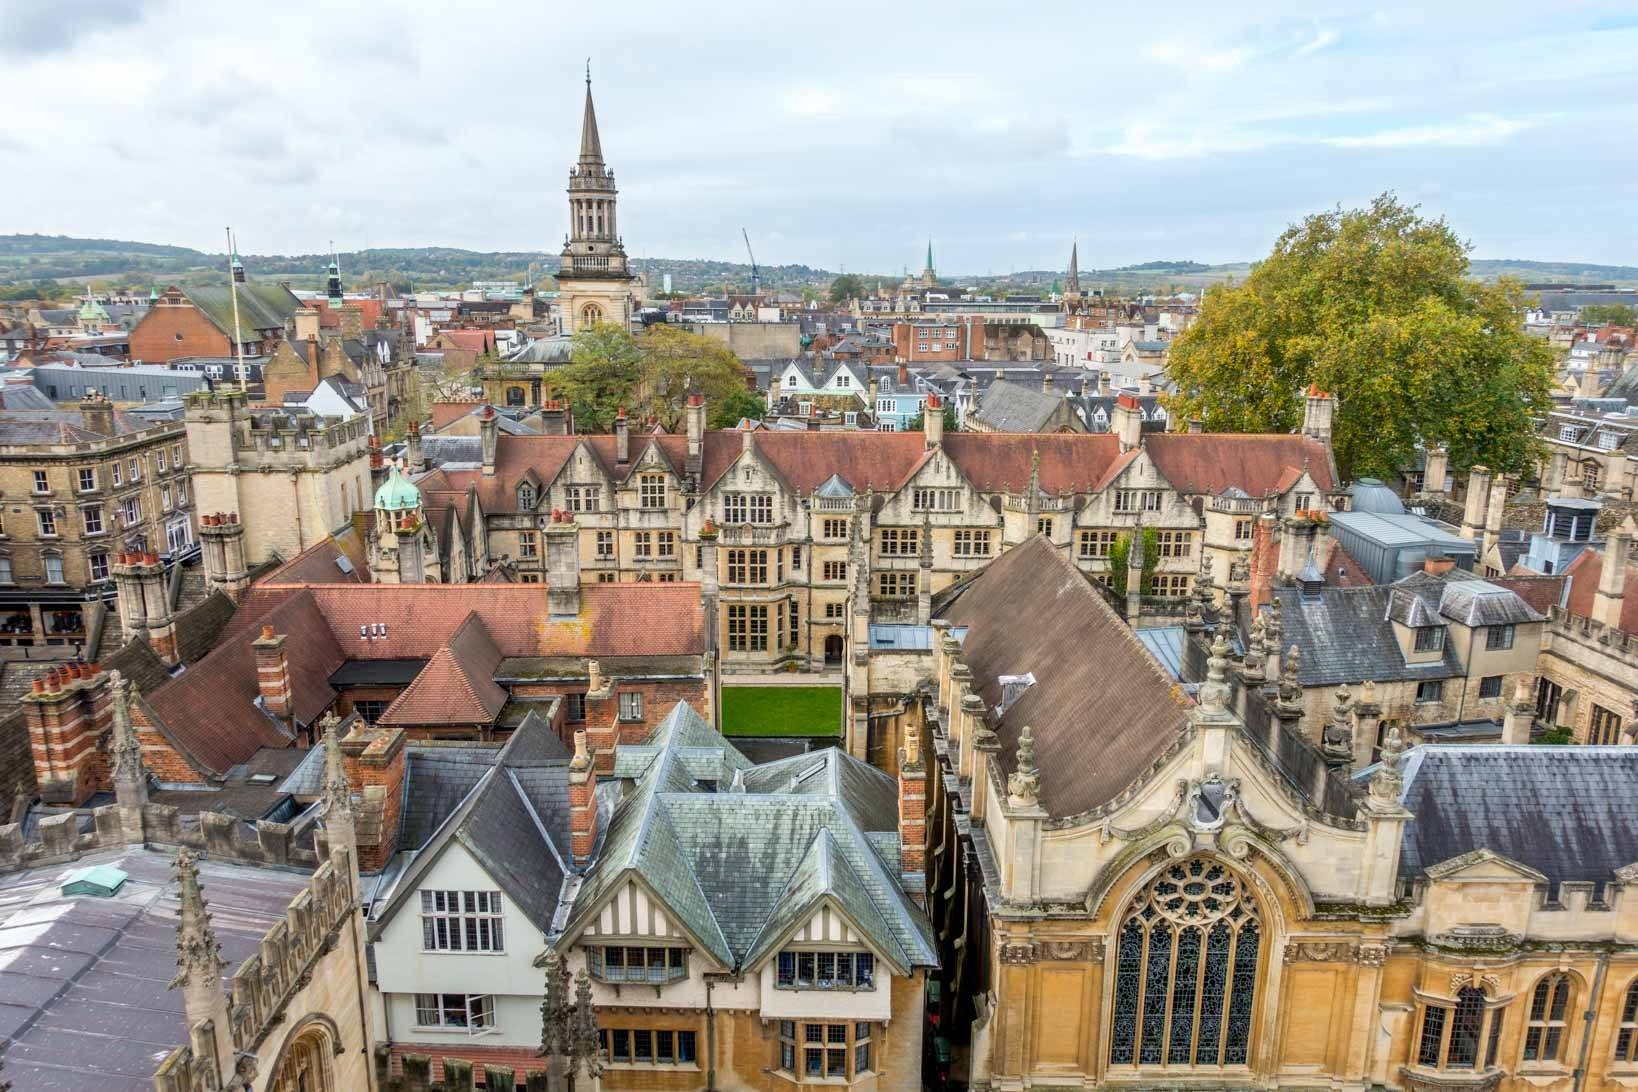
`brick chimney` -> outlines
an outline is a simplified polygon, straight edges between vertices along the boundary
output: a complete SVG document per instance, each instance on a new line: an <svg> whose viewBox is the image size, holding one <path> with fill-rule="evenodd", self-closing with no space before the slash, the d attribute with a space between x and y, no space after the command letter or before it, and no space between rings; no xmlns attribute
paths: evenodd
<svg viewBox="0 0 1638 1092"><path fill-rule="evenodd" d="M935 393L929 393L926 397L923 413L925 447L930 450L941 446L943 435L943 404L941 396Z"/></svg>
<svg viewBox="0 0 1638 1092"><path fill-rule="evenodd" d="M1453 570L1455 566L1455 560L1442 554L1429 554L1424 558L1423 569L1426 574L1434 576L1442 576Z"/></svg>
<svg viewBox="0 0 1638 1092"><path fill-rule="evenodd" d="M580 590L579 527L572 512L553 509L550 524L544 529L548 609L550 617L554 619L566 619L579 617L581 604Z"/></svg>
<svg viewBox="0 0 1638 1092"><path fill-rule="evenodd" d="M370 725L360 719L340 744L348 780L359 801L355 822L355 835L359 853L358 865L361 871L372 872L384 867L398 848L396 841L403 794L405 735L403 729Z"/></svg>
<svg viewBox="0 0 1638 1092"><path fill-rule="evenodd" d="M494 476L496 472L496 462L498 439L497 413L494 407L486 404L479 412L482 467L482 475L486 477Z"/></svg>
<svg viewBox="0 0 1638 1092"><path fill-rule="evenodd" d="M1138 397L1128 393L1123 393L1116 398L1111 421L1111 430L1117 435L1120 451L1124 453L1140 447L1142 442L1142 411Z"/></svg>
<svg viewBox="0 0 1638 1092"><path fill-rule="evenodd" d="M259 638L252 642L255 657L258 687L264 708L271 716L287 721L293 716L293 699L290 672L285 648L286 636L275 633L271 625L264 625Z"/></svg>
<svg viewBox="0 0 1638 1092"><path fill-rule="evenodd" d="M82 804L94 794L112 788L109 764L110 741L105 739L112 729L112 695L107 676L96 663L71 662L57 666L33 681L31 691L22 698L36 778L42 798L49 803Z"/></svg>
<svg viewBox="0 0 1638 1092"><path fill-rule="evenodd" d="M597 774L588 748L585 729L578 729L574 736L574 754L568 769L568 790L570 811L571 853L575 867L582 867L588 864L596 843L597 831L596 785Z"/></svg>
<svg viewBox="0 0 1638 1092"><path fill-rule="evenodd" d="M1627 565L1632 539L1631 521L1609 531L1602 551L1600 576L1592 608L1593 620L1613 629L1619 629L1623 607Z"/></svg>
<svg viewBox="0 0 1638 1092"><path fill-rule="evenodd" d="M898 754L898 807L902 882L908 893L925 905L925 883L927 836L926 807L926 763L921 749L920 726L912 721L905 729L903 744Z"/></svg>

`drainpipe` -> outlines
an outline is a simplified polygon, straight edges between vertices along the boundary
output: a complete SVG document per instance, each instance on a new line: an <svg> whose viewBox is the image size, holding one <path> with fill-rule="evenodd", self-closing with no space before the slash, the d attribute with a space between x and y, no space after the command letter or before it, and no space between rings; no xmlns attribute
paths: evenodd
<svg viewBox="0 0 1638 1092"><path fill-rule="evenodd" d="M1589 1004L1583 1015L1583 1037L1578 1064L1574 1072L1573 1092L1581 1092L1586 1072L1594 1028L1594 1019L1597 1006L1600 1002L1601 990L1610 954L1606 951L1600 955L1589 997Z"/></svg>
<svg viewBox="0 0 1638 1092"><path fill-rule="evenodd" d="M716 1058L717 1060L715 1013L712 1000L712 992L716 979L732 977L707 973L702 976L706 989L705 1009L708 1056L705 1092L716 1092Z"/></svg>

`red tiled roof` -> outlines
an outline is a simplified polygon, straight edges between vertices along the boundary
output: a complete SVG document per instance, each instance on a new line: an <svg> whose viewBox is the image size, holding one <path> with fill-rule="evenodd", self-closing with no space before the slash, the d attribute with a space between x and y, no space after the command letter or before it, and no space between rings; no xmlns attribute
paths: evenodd
<svg viewBox="0 0 1638 1092"><path fill-rule="evenodd" d="M451 329L440 331L436 336L445 339L449 346L481 353L491 351L494 345L493 336L490 331L482 330Z"/></svg>
<svg viewBox="0 0 1638 1092"><path fill-rule="evenodd" d="M456 421L468 416L481 406L481 401L461 401L437 402L432 404L430 416L431 428L435 431L440 431Z"/></svg>
<svg viewBox="0 0 1638 1092"><path fill-rule="evenodd" d="M944 436L943 448L977 490L991 492L1021 492L1028 487L1034 454L1040 453L1040 489L1049 494L1093 492L1119 454L1119 440L1112 434L993 434L955 433Z"/></svg>
<svg viewBox="0 0 1638 1092"><path fill-rule="evenodd" d="M1324 567L1325 585L1336 587L1356 587L1369 586L1374 583L1366 570L1343 546L1339 540L1330 538L1331 549Z"/></svg>
<svg viewBox="0 0 1638 1092"><path fill-rule="evenodd" d="M1562 575L1541 575L1526 571L1506 576L1489 578L1489 582L1512 591L1540 614L1548 615L1551 609L1560 605L1566 577Z"/></svg>
<svg viewBox="0 0 1638 1092"><path fill-rule="evenodd" d="M382 714L381 723L392 725L431 725L492 724L507 700L507 691L492 680L502 656L477 613L470 613L444 646L437 651L422 670Z"/></svg>
<svg viewBox="0 0 1638 1092"><path fill-rule="evenodd" d="M366 583L370 578L361 537L349 526L338 535L324 539L303 551L262 579L261 583L278 584L339 583ZM336 562L345 557L349 563L351 571L344 571Z"/></svg>
<svg viewBox="0 0 1638 1092"><path fill-rule="evenodd" d="M1321 441L1298 435L1282 434L1155 433L1146 437L1143 445L1160 471L1173 486L1184 493L1214 495L1233 485L1258 498L1290 488L1304 464L1319 489L1329 492L1335 489L1328 449Z"/></svg>
<svg viewBox="0 0 1638 1092"><path fill-rule="evenodd" d="M1600 551L1588 548L1582 551L1564 571L1563 575L1571 584L1566 608L1571 614L1591 618L1597 588L1601 577L1603 557ZM1625 633L1638 635L1638 571L1629 565L1626 575L1619 628Z"/></svg>
<svg viewBox="0 0 1638 1092"><path fill-rule="evenodd" d="M362 314L362 325L364 330L368 331L375 328L383 313L384 305L380 298L343 299L343 306L358 307ZM320 326L324 328L338 328L340 324L340 312L329 309L327 296L305 301L304 306L313 307L319 311Z"/></svg>
<svg viewBox="0 0 1638 1092"><path fill-rule="evenodd" d="M273 609L254 611L256 623L229 627L217 648L181 675L148 694L145 700L178 750L195 765L210 773L223 774L262 747L285 747L292 743L254 702L259 695L253 643L263 623L284 635L297 721L306 724L321 714L336 697L327 679L345 658L312 593L304 590L274 592L284 598Z"/></svg>
<svg viewBox="0 0 1638 1092"><path fill-rule="evenodd" d="M240 614L266 614L265 599L299 594L312 597L344 659L432 658L472 613L477 615L503 656L623 657L703 654L705 647L703 612L698 583L659 584L630 582L586 585L581 588L581 614L573 620L553 620L548 616L546 584L488 584L480 593L461 585L403 584L323 585L267 587L258 585L244 597ZM228 629L233 637L255 624L240 627L237 616Z"/></svg>

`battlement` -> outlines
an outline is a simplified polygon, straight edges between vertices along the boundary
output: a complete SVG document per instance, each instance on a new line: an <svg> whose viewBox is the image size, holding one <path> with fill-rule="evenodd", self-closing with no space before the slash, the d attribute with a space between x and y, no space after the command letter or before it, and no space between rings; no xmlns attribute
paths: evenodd
<svg viewBox="0 0 1638 1092"><path fill-rule="evenodd" d="M38 822L39 839L25 839L21 823L0 824L0 875L36 866L70 862L98 850L134 845L203 851L213 858L269 866L309 869L318 867L322 853L296 844L300 824L258 820L252 825L232 815L214 812L198 812L195 823L186 822L178 807L150 802L139 808L118 803L46 817Z"/></svg>

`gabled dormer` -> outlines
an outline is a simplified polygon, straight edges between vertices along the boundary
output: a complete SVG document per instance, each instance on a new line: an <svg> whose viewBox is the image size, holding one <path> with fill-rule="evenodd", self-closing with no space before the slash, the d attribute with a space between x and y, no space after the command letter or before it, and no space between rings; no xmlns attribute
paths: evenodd
<svg viewBox="0 0 1638 1092"><path fill-rule="evenodd" d="M889 497L876 518L878 523L906 525L921 523L925 518L959 523L993 522L993 512L989 511L982 495L941 445L927 451L903 485Z"/></svg>
<svg viewBox="0 0 1638 1092"><path fill-rule="evenodd" d="M513 493L518 512L525 514L534 512L541 507L545 493L540 477L533 467L529 467L519 478L515 484Z"/></svg>

